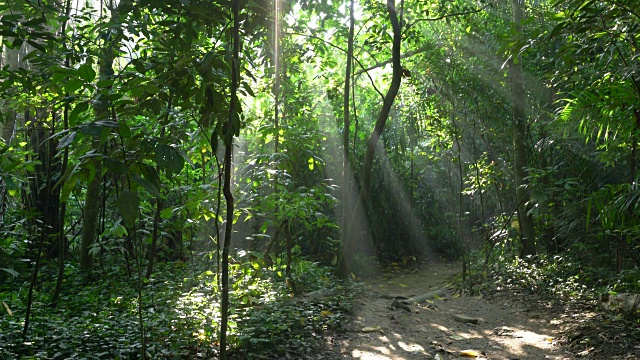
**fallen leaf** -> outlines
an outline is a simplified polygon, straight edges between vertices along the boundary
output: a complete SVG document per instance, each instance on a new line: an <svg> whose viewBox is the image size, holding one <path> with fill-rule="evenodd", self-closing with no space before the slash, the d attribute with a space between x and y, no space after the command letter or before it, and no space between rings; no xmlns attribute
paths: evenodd
<svg viewBox="0 0 640 360"><path fill-rule="evenodd" d="M366 327L362 329L362 332L366 333L375 332L382 332L382 330L380 326L369 326L371 327Z"/></svg>
<svg viewBox="0 0 640 360"><path fill-rule="evenodd" d="M465 339L465 338L461 336L456 334L452 334L450 337L455 340L456 340L460 341Z"/></svg>
<svg viewBox="0 0 640 360"><path fill-rule="evenodd" d="M473 350L464 350L460 352L459 356L461 357L476 358L480 356L481 355L480 352Z"/></svg>
<svg viewBox="0 0 640 360"><path fill-rule="evenodd" d="M408 285L401 283L397 284L401 287L407 287Z"/></svg>

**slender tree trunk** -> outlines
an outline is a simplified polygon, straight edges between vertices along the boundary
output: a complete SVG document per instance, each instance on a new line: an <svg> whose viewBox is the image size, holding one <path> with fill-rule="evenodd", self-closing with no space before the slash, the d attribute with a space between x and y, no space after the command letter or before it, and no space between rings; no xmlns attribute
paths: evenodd
<svg viewBox="0 0 640 360"><path fill-rule="evenodd" d="M638 140L640 136L640 110L634 110L635 121L633 130L632 135L632 146L630 164L630 182L633 189L637 188L636 178L637 176Z"/></svg>
<svg viewBox="0 0 640 360"><path fill-rule="evenodd" d="M80 257L80 264L83 269L91 269L93 265L93 258L90 253L90 249L95 240L97 232L98 218L102 177L101 172L101 162L97 160L92 160L95 167L95 173L93 178L89 183L87 188L83 210L83 225L81 238Z"/></svg>
<svg viewBox="0 0 640 360"><path fill-rule="evenodd" d="M350 19L348 40L347 57L345 75L343 110L343 177L342 202L343 208L341 229L343 233L348 231L351 212L351 175L349 157L350 123L350 91L351 71L353 59L354 27L355 29L354 4L355 0L351 0L349 9L350 13ZM346 243L342 241L342 247Z"/></svg>
<svg viewBox="0 0 640 360"><path fill-rule="evenodd" d="M59 218L59 224L58 228L60 233L58 239L58 273L55 287L51 303L55 306L61 292L65 266L65 258L67 254L67 250L68 244L65 231L66 207L66 201L61 204ZM61 175L66 173L69 157L69 148L65 146L60 172ZM62 114L63 122L63 130L67 130L69 127L69 112L70 108L68 103L66 103ZM64 9L66 17L69 18L71 10L71 0L66 0ZM61 35L65 35L68 22L64 21L61 28ZM67 54L65 60L65 66L70 67L71 58L69 54ZM65 181L61 180L58 186L59 189L63 189Z"/></svg>
<svg viewBox="0 0 640 360"><path fill-rule="evenodd" d="M227 337L229 301L229 264L228 260L229 256L234 216L234 200L231 188L231 175L234 128L238 126L237 122L238 102L237 95L239 80L240 25L239 14L240 0L234 0L232 4L233 22L233 49L231 69L231 93L229 111L229 115L226 128L226 134L223 135L225 144L224 167L224 186L223 191L226 203L226 222L224 238L224 243L222 251L222 285L221 318L220 335L219 339L220 343L220 360L227 360L227 354L226 350L227 342Z"/></svg>
<svg viewBox="0 0 640 360"><path fill-rule="evenodd" d="M274 154L278 154L280 142L280 118L281 96L281 67L282 69L281 60L282 61L280 43L281 39L280 22L280 0L274 0L275 5L274 10L275 14L274 19L274 75L275 77L273 90L274 96L274 128L275 132L274 141ZM276 171L275 175L273 189L274 193L278 191L278 174Z"/></svg>
<svg viewBox="0 0 640 360"><path fill-rule="evenodd" d="M402 73L401 60L400 53L401 49L402 31L398 12L396 11L395 0L387 0L387 8L390 21L393 29L392 60L393 72L391 84L384 98L383 106L379 113L373 130L368 141L362 173L362 180L360 192L352 213L349 224L346 231L342 230L342 252L337 271L338 276L343 277L347 277L351 272L351 264L356 248L356 228L358 225L357 219L363 218L369 195L371 179L371 171L374 157L378 141L385 126L392 106L400 88Z"/></svg>
<svg viewBox="0 0 640 360"><path fill-rule="evenodd" d="M512 86L513 135L514 161L514 181L516 196L516 202L519 204L518 209L518 217L520 230L521 244L520 256L536 255L535 238L535 230L532 216L530 212L531 208L526 169L528 163L527 156L526 129L526 96L523 78L523 71L520 56L514 56L509 63L509 69ZM511 0L513 16L513 22L517 35L520 36L522 32L521 22L523 15L522 0Z"/></svg>
<svg viewBox="0 0 640 360"><path fill-rule="evenodd" d="M149 279L153 271L154 261L156 257L159 228L160 220L161 222L162 200L158 197L156 200L156 208L153 225L151 245L149 251L149 257L145 277L147 279Z"/></svg>

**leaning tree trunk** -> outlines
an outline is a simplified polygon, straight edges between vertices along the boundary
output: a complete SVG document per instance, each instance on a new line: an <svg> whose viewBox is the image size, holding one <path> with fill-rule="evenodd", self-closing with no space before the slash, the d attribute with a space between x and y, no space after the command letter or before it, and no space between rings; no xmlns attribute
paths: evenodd
<svg viewBox="0 0 640 360"><path fill-rule="evenodd" d="M348 276L351 272L351 265L357 244L356 235L358 223L356 220L364 217L364 213L368 200L370 190L371 176L371 171L376 148L382 132L386 124L391 108L400 88L402 73L400 52L402 35L401 26L398 13L395 6L395 0L387 0L387 9L393 32L392 53L392 61L393 71L391 84L384 98L383 106L379 113L373 130L368 141L362 173L361 189L353 210L348 227L342 231L342 252L337 271L337 275L344 278Z"/></svg>
<svg viewBox="0 0 640 360"><path fill-rule="evenodd" d="M520 56L514 55L509 64L509 69L512 86L513 137L514 159L514 183L516 195L516 201L518 205L518 215L521 243L520 256L536 255L535 238L535 230L531 210L526 168L528 163L527 156L526 129L526 96L523 78L523 71ZM523 16L522 4L522 0L512 0L513 23L518 37L522 32L521 20Z"/></svg>

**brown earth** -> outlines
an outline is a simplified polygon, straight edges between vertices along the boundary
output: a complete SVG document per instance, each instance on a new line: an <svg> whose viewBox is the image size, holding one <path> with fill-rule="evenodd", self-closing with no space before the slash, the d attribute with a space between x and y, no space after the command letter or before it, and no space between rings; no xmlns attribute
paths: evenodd
<svg viewBox="0 0 640 360"><path fill-rule="evenodd" d="M324 350L313 355L313 359L337 359L341 358L375 360L444 359L459 358L466 349L468 357L480 359L573 359L578 358L605 359L640 359L640 341L632 333L618 342L625 341L624 347L614 349L615 329L607 335L600 327L604 318L593 310L592 304L575 303L568 305L562 301L510 291L494 291L476 296L458 296L449 283L452 276L460 272L460 265L451 263L436 263L422 269L411 271L392 271L381 277L367 281L366 289L356 303L354 317L346 332L325 338L326 346ZM390 306L395 299L411 297L444 288L447 296L403 309ZM454 315L477 319L478 324L466 323L455 320Z"/></svg>

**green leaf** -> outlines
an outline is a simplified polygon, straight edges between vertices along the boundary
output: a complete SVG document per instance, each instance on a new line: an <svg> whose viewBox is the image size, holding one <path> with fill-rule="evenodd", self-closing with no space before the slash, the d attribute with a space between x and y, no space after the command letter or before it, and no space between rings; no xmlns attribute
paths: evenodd
<svg viewBox="0 0 640 360"><path fill-rule="evenodd" d="M141 97L146 94L145 93L144 87L140 86L135 86L137 87L132 87L130 90L130 92L132 96L137 98Z"/></svg>
<svg viewBox="0 0 640 360"><path fill-rule="evenodd" d="M45 47L40 44L36 42L31 40L27 40L27 43L36 49L42 51L42 52L46 52L46 51Z"/></svg>
<svg viewBox="0 0 640 360"><path fill-rule="evenodd" d="M122 192L118 198L117 203L117 207L124 221L125 225L130 227L134 225L138 214L139 208L139 200L137 192L134 192L130 190L127 190Z"/></svg>
<svg viewBox="0 0 640 360"><path fill-rule="evenodd" d="M79 115L80 114L88 110L89 106L88 102L81 102L76 105L69 115L69 122L70 126L76 126L77 124L77 119Z"/></svg>
<svg viewBox="0 0 640 360"><path fill-rule="evenodd" d="M150 94L155 94L159 92L160 92L160 88L157 85L150 83L146 85L144 89L145 91L146 92Z"/></svg>
<svg viewBox="0 0 640 360"><path fill-rule="evenodd" d="M77 135L77 131L73 131L62 138L59 142L56 148L58 149L62 149L68 147L75 139Z"/></svg>
<svg viewBox="0 0 640 360"><path fill-rule="evenodd" d="M155 150L155 156L156 162L161 169L165 169L169 174L175 174L179 173L182 169L184 165L184 158L172 147L166 144L158 143Z"/></svg>
<svg viewBox="0 0 640 360"><path fill-rule="evenodd" d="M162 198L162 196L157 187L153 184L140 176L136 174L133 174L131 178L132 178L132 180L140 185L152 195L157 198Z"/></svg>
<svg viewBox="0 0 640 360"><path fill-rule="evenodd" d="M119 133L122 138L126 139L130 139L132 134L130 129L126 122L123 120L119 120L118 123Z"/></svg>
<svg viewBox="0 0 640 360"><path fill-rule="evenodd" d="M99 80L97 83L97 87L101 89L108 89L113 85L114 81L113 79L102 79L104 80Z"/></svg>
<svg viewBox="0 0 640 360"><path fill-rule="evenodd" d="M116 159L109 157L104 157L104 162L106 166L109 171L114 173L115 174L119 174L123 175L127 173L127 168L124 163L117 159Z"/></svg>
<svg viewBox="0 0 640 360"><path fill-rule="evenodd" d="M146 69L144 64L141 59L136 59L131 61L131 64L135 67L136 71L140 73L140 74L144 74L146 73Z"/></svg>
<svg viewBox="0 0 640 360"><path fill-rule="evenodd" d="M168 207L170 208L166 208L161 211L161 218L164 219L169 219L174 216L173 215L174 213L177 209L176 207Z"/></svg>
<svg viewBox="0 0 640 360"><path fill-rule="evenodd" d="M73 93L79 89L84 85L84 81L80 79L76 78L71 78L65 83L64 87L65 91L70 92L68 93Z"/></svg>
<svg viewBox="0 0 640 360"><path fill-rule="evenodd" d="M97 122L93 122L85 124L84 124L80 126L80 131L84 134L92 136L97 137L101 136L102 132L102 131L107 127L102 124Z"/></svg>
<svg viewBox="0 0 640 360"><path fill-rule="evenodd" d="M12 269L6 268L1 268L1 269L9 274L14 277L18 277L19 275L19 273Z"/></svg>
<svg viewBox="0 0 640 360"><path fill-rule="evenodd" d="M95 79L96 75L95 71L90 64L85 64L81 66L80 66L78 70L78 76L86 82L91 82Z"/></svg>

